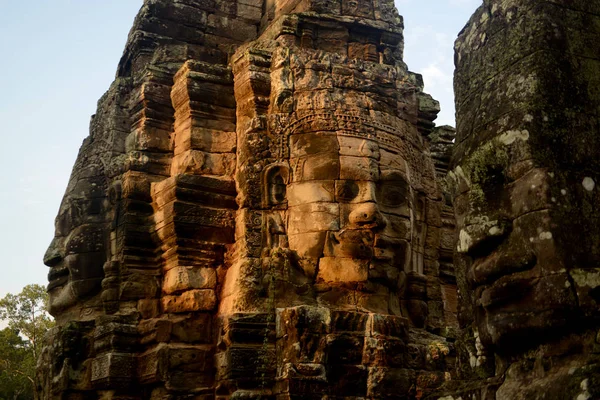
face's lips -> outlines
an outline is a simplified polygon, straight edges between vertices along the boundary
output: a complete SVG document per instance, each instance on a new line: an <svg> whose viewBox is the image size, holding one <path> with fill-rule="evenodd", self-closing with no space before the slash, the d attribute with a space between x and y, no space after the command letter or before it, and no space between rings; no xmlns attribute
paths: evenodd
<svg viewBox="0 0 600 400"><path fill-rule="evenodd" d="M360 244L367 246L372 246L374 238L374 235L371 229L344 229L340 231L331 233L331 236L337 244L343 243L347 243Z"/></svg>
<svg viewBox="0 0 600 400"><path fill-rule="evenodd" d="M373 259L388 262L392 262L399 247L405 244L405 241L387 237L377 234L371 229L361 225L360 229L344 229L338 232L332 232L328 237L328 243L326 247L326 256L341 257L347 257L363 259ZM377 225L373 223L373 228Z"/></svg>
<svg viewBox="0 0 600 400"><path fill-rule="evenodd" d="M501 246L496 248L486 256L475 259L467 274L468 281L475 292L476 303L484 308L499 307L508 303L513 303L524 297L539 280L536 276L532 275L532 271L537 264L537 258L532 249L527 246L519 246L515 243L506 242Z"/></svg>
<svg viewBox="0 0 600 400"><path fill-rule="evenodd" d="M47 291L50 291L55 288L63 285L67 283L69 278L69 272L68 268L52 268L48 275L48 279L49 283L47 287Z"/></svg>
<svg viewBox="0 0 600 400"><path fill-rule="evenodd" d="M326 245L325 256L362 259L369 259L373 257L373 234L371 231L357 230L344 230L339 232L331 233L328 238L328 242Z"/></svg>
<svg viewBox="0 0 600 400"><path fill-rule="evenodd" d="M538 282L540 278L527 276L529 274L515 273L514 274L506 275L502 277L489 286L483 286L476 290L477 303L485 308L499 307L505 304L513 302L524 297Z"/></svg>
<svg viewBox="0 0 600 400"><path fill-rule="evenodd" d="M524 296L535 283L536 277L531 274L537 263L537 257L530 245L521 239L521 235L514 235L512 227L503 222L494 235L486 233L469 251L468 255L472 258L473 262L467 273L467 281L473 290L478 304L486 308L516 301Z"/></svg>
<svg viewBox="0 0 600 400"><path fill-rule="evenodd" d="M517 252L511 251L506 251L498 250L494 251L486 257L477 259L474 261L472 266L469 270L468 276L468 280L473 288L483 285L492 284L496 281L505 276L514 274L520 272L531 270L536 264L537 258L531 249L527 248Z"/></svg>

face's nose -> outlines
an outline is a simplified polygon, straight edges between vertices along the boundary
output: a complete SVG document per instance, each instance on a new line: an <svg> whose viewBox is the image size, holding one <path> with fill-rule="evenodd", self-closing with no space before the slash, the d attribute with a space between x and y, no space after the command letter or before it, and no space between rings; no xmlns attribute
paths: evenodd
<svg viewBox="0 0 600 400"><path fill-rule="evenodd" d="M54 238L48 248L44 256L43 261L45 265L49 267L53 267L60 263L64 258L61 250L60 249L60 240Z"/></svg>
<svg viewBox="0 0 600 400"><path fill-rule="evenodd" d="M353 225L360 227L367 227L371 228L374 227L383 228L385 225L385 220L378 207L376 203L372 202L358 204L349 215L349 222Z"/></svg>

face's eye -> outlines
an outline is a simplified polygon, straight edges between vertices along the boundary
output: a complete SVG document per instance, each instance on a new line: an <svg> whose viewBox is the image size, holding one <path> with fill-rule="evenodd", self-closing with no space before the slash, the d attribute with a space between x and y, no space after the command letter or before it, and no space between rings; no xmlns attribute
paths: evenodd
<svg viewBox="0 0 600 400"><path fill-rule="evenodd" d="M388 183L382 187L381 193L378 197L380 203L385 206L390 207L398 207L406 204L408 195L407 192L407 188L393 183L391 184Z"/></svg>
<svg viewBox="0 0 600 400"><path fill-rule="evenodd" d="M351 201L357 197L359 193L359 187L357 183L353 181L345 181L338 187L337 192L337 197L339 201L347 202Z"/></svg>
<svg viewBox="0 0 600 400"><path fill-rule="evenodd" d="M397 208L407 204L409 196L409 189L407 181L401 176L397 174L393 174L389 176L382 176L382 180L379 182L377 190L377 200L379 204L385 207Z"/></svg>

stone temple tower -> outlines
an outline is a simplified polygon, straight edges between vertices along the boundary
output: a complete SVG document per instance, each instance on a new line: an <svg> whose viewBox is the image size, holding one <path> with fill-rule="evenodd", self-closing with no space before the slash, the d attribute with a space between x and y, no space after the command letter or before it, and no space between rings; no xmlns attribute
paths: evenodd
<svg viewBox="0 0 600 400"><path fill-rule="evenodd" d="M403 61L403 22L391 0L146 0L133 25L114 83L102 98L81 149L56 220L56 234L44 259L49 271L50 310L57 320L39 362L37 385L40 399L267 399L422 398L453 378L456 293L452 265L453 227L438 177L445 175L452 131L434 128L439 104L424 92L421 77L409 71Z"/></svg>

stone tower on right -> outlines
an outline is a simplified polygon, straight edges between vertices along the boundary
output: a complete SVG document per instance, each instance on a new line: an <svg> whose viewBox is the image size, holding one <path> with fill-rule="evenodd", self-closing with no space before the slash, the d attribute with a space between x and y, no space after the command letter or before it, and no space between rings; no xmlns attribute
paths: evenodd
<svg viewBox="0 0 600 400"><path fill-rule="evenodd" d="M485 0L460 34L455 44L457 131L450 176L458 232L455 262L457 280L461 296L459 314L462 333L457 343L460 387L449 394L463 395L471 394L483 399L600 399L600 193L597 185L600 181L600 5L598 0ZM483 383L469 386L464 384L475 380Z"/></svg>

